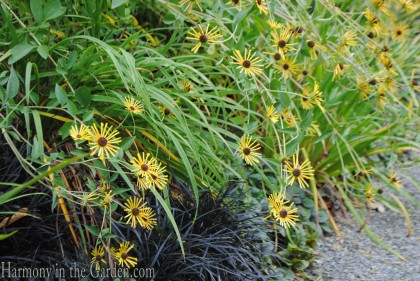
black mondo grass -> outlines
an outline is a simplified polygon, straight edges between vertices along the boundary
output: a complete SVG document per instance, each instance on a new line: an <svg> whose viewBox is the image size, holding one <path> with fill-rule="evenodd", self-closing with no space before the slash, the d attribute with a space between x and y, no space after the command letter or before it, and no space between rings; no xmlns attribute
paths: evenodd
<svg viewBox="0 0 420 281"><path fill-rule="evenodd" d="M268 258L278 265L281 261L281 256L273 252L274 244L270 237L262 230L267 229L267 222L260 217L258 211L253 209L251 205L244 203L244 195L235 188L216 195L208 191L203 191L200 196L200 203L198 207L196 220L194 222L195 209L190 202L172 197L171 201L173 214L180 230L186 256L183 256L174 232L168 223L166 215L161 207L157 208L157 231L145 232L131 231L120 225L118 232L127 238L131 236L130 241L136 244L136 250L139 257L141 267L154 269L154 280L267 280L279 274L274 271L263 267ZM180 188L186 188L183 184L179 183ZM181 193L189 192L185 190Z"/></svg>

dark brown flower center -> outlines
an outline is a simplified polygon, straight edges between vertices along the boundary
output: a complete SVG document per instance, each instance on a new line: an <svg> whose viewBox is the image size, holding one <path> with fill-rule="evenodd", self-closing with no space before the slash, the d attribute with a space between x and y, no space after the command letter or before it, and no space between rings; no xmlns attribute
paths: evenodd
<svg viewBox="0 0 420 281"><path fill-rule="evenodd" d="M308 73L306 70L303 70L302 73L305 77Z"/></svg>
<svg viewBox="0 0 420 281"><path fill-rule="evenodd" d="M274 55L274 59L276 60L280 60L281 56L279 53L275 53Z"/></svg>
<svg viewBox="0 0 420 281"><path fill-rule="evenodd" d="M139 213L140 212L138 208L134 208L130 211L132 211L132 215L137 216Z"/></svg>
<svg viewBox="0 0 420 281"><path fill-rule="evenodd" d="M311 48L313 48L315 46L315 42L313 41L308 41L307 46Z"/></svg>
<svg viewBox="0 0 420 281"><path fill-rule="evenodd" d="M297 27L294 29L295 34L296 33L302 33L303 31L303 27L299 27L301 26Z"/></svg>
<svg viewBox="0 0 420 281"><path fill-rule="evenodd" d="M170 109L166 108L165 107L164 113L165 115L169 115L171 113Z"/></svg>
<svg viewBox="0 0 420 281"><path fill-rule="evenodd" d="M382 52L388 52L389 50L389 49L385 44L382 49Z"/></svg>
<svg viewBox="0 0 420 281"><path fill-rule="evenodd" d="M262 4L262 0L257 0L257 4L260 5Z"/></svg>
<svg viewBox="0 0 420 281"><path fill-rule="evenodd" d="M129 107L131 111L134 111L135 109L135 107L131 105L130 107Z"/></svg>
<svg viewBox="0 0 420 281"><path fill-rule="evenodd" d="M396 33L397 35L401 35L403 33L399 30L397 30Z"/></svg>
<svg viewBox="0 0 420 281"><path fill-rule="evenodd" d="M247 147L246 146L243 150L244 155L249 155L251 153L251 149Z"/></svg>
<svg viewBox="0 0 420 281"><path fill-rule="evenodd" d="M373 18L371 21L372 25L378 24L378 19L377 18Z"/></svg>
<svg viewBox="0 0 420 281"><path fill-rule="evenodd" d="M244 68L249 68L251 66L251 62L247 60L244 60L242 64Z"/></svg>
<svg viewBox="0 0 420 281"><path fill-rule="evenodd" d="M97 142L98 142L99 145L103 147L107 145L108 142L106 138L104 137L100 137Z"/></svg>
<svg viewBox="0 0 420 281"><path fill-rule="evenodd" d="M202 43L206 43L208 41L208 37L206 35L202 34L199 38L199 41Z"/></svg>
<svg viewBox="0 0 420 281"><path fill-rule="evenodd" d="M341 63L339 63L339 67L342 71L344 69L344 65Z"/></svg>
<svg viewBox="0 0 420 281"><path fill-rule="evenodd" d="M381 93L379 96L382 98L386 97L385 96L385 94Z"/></svg>
<svg viewBox="0 0 420 281"><path fill-rule="evenodd" d="M290 69L289 68L289 63L288 65L287 63L283 65L283 69L286 70Z"/></svg>
<svg viewBox="0 0 420 281"><path fill-rule="evenodd" d="M373 79L368 83L371 85L376 85L376 83L377 83L375 79Z"/></svg>
<svg viewBox="0 0 420 281"><path fill-rule="evenodd" d="M284 48L286 45L286 41L284 40L280 40L278 41L278 45L280 48Z"/></svg>
<svg viewBox="0 0 420 281"><path fill-rule="evenodd" d="M289 213L285 210L283 208L280 212L280 217L282 218L286 218L288 214Z"/></svg>
<svg viewBox="0 0 420 281"><path fill-rule="evenodd" d="M121 258L124 260L126 260L128 258L128 254L124 252L124 253L121 254Z"/></svg>
<svg viewBox="0 0 420 281"><path fill-rule="evenodd" d="M155 180L157 179L157 176L155 174L151 174L152 179Z"/></svg>
<svg viewBox="0 0 420 281"><path fill-rule="evenodd" d="M371 39L375 38L374 37L374 33L373 32L369 32L367 36Z"/></svg>
<svg viewBox="0 0 420 281"><path fill-rule="evenodd" d="M298 168L294 168L292 172L293 176L298 177L301 175L301 170Z"/></svg>
<svg viewBox="0 0 420 281"><path fill-rule="evenodd" d="M413 80L412 83L413 86L418 86L418 82L415 80Z"/></svg>
<svg viewBox="0 0 420 281"><path fill-rule="evenodd" d="M238 4L239 2L239 0L233 0L231 1L235 4Z"/></svg>
<svg viewBox="0 0 420 281"><path fill-rule="evenodd" d="M76 138L82 138L82 137L79 133L78 135L77 133Z"/></svg>
<svg viewBox="0 0 420 281"><path fill-rule="evenodd" d="M97 261L101 260L102 256L99 254L98 253L95 257L96 262Z"/></svg>
<svg viewBox="0 0 420 281"><path fill-rule="evenodd" d="M302 98L303 101L307 101L309 99L305 96L303 97Z"/></svg>
<svg viewBox="0 0 420 281"><path fill-rule="evenodd" d="M141 167L142 172L143 171L147 171L149 168L147 164L142 164Z"/></svg>

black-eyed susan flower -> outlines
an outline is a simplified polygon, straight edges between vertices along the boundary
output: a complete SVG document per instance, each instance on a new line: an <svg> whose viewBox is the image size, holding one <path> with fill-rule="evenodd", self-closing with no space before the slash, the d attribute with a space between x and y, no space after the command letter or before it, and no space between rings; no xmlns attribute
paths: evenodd
<svg viewBox="0 0 420 281"><path fill-rule="evenodd" d="M296 180L301 188L305 188L309 186L309 185L306 180L313 179L314 177L314 171L308 159L306 159L301 165L299 162L298 157L297 155L293 155L293 162L291 165L289 161L286 162L286 166L285 170L289 176L285 179L287 180L289 185L292 185Z"/></svg>
<svg viewBox="0 0 420 281"><path fill-rule="evenodd" d="M313 121L310 126L306 129L306 134L310 135L314 135L321 136L322 134L322 133L319 128L319 125L317 121Z"/></svg>
<svg viewBox="0 0 420 281"><path fill-rule="evenodd" d="M322 51L322 52L326 52L327 50L327 48L326 47L322 45L318 42L314 40L307 40L306 44L309 49L311 59L314 60L317 58L318 53Z"/></svg>
<svg viewBox="0 0 420 281"><path fill-rule="evenodd" d="M252 53L252 51L248 49L245 49L244 55L243 57L239 50L235 50L234 54L235 55L231 57L236 61L232 64L236 64L241 73L243 72L247 75L255 77L255 76L263 74L262 73L262 69L263 65L261 63L261 58L260 58L255 54L257 53Z"/></svg>
<svg viewBox="0 0 420 281"><path fill-rule="evenodd" d="M334 81L336 77L338 81L339 80L340 80L342 75L345 73L345 69L350 66L342 63L338 63L334 69L333 78L332 80Z"/></svg>
<svg viewBox="0 0 420 281"><path fill-rule="evenodd" d="M348 48L352 46L356 46L357 44L357 32L354 30L349 30L345 32L341 42L342 43L338 44L337 50L339 54L343 56L346 53L348 53Z"/></svg>
<svg viewBox="0 0 420 281"><path fill-rule="evenodd" d="M112 193L112 190L108 190L110 191L105 191L101 202L101 206L105 209L109 208L111 205L113 201L113 197L116 195Z"/></svg>
<svg viewBox="0 0 420 281"><path fill-rule="evenodd" d="M253 136L247 135L243 135L240 140L239 145L239 149L242 159L244 159L247 164L250 165L258 164L260 162L259 159L262 153L258 152L261 148L260 144L255 140L253 142L252 137Z"/></svg>
<svg viewBox="0 0 420 281"><path fill-rule="evenodd" d="M299 73L296 79L298 82L302 82L306 77L310 76L310 72L308 68L304 67L303 68Z"/></svg>
<svg viewBox="0 0 420 281"><path fill-rule="evenodd" d="M379 9L381 11L386 14L389 14L390 12L389 8L388 8L386 3L385 0L370 0L374 5L375 9Z"/></svg>
<svg viewBox="0 0 420 281"><path fill-rule="evenodd" d="M284 59L279 60L277 64L276 64L278 71L277 69L277 73L280 73L284 79L288 79L292 77L293 75L299 71L299 67L296 63L295 65L296 60L289 57L285 57Z"/></svg>
<svg viewBox="0 0 420 281"><path fill-rule="evenodd" d="M268 9L267 5L266 0L255 0L255 2L259 10L260 14L263 13L267 15L268 13Z"/></svg>
<svg viewBox="0 0 420 281"><path fill-rule="evenodd" d="M137 177L145 177L149 176L152 171L156 169L157 162L155 158L154 158L148 153L142 152L142 154L138 153L137 152L137 157L133 157L130 161L133 167L131 170L135 175Z"/></svg>
<svg viewBox="0 0 420 281"><path fill-rule="evenodd" d="M199 5L199 0L182 0L179 2L179 6L181 7L185 5L184 11L191 13L193 6L197 6L200 11L202 12L203 10L200 4Z"/></svg>
<svg viewBox="0 0 420 281"><path fill-rule="evenodd" d="M382 28L378 18L371 12L369 8L368 7L364 13L365 18L366 16L367 22L367 26L366 28L367 32L372 32L378 36L382 30Z"/></svg>
<svg viewBox="0 0 420 281"><path fill-rule="evenodd" d="M156 220L155 215L152 208L148 207L146 202L143 202L143 199L138 197L130 197L124 204L125 207L124 210L127 214L124 218L128 219L127 220L127 224L131 224L131 227L136 228L137 224L146 229L147 230L151 230L156 224Z"/></svg>
<svg viewBox="0 0 420 281"><path fill-rule="evenodd" d="M301 105L303 109L308 110L312 109L314 106L313 101L310 95L312 90L310 86L308 85L303 88L300 99Z"/></svg>
<svg viewBox="0 0 420 281"><path fill-rule="evenodd" d="M114 250L115 252L115 257L117 260L119 265L127 267L127 268L134 267L137 265L137 260L139 260L135 257L129 256L129 251L130 251L134 248L134 244L129 245L131 244L128 242L124 242L120 243L119 248L118 250Z"/></svg>
<svg viewBox="0 0 420 281"><path fill-rule="evenodd" d="M198 50L202 45L211 43L215 43L219 42L218 39L222 37L217 27L213 27L213 28L209 30L210 25L208 23L207 26L205 30L199 25L197 30L191 27L191 28L186 39L194 41L198 42L197 43L191 50L193 53L197 53Z"/></svg>
<svg viewBox="0 0 420 281"><path fill-rule="evenodd" d="M160 110L162 114L162 119L166 118L167 117L171 118L175 118L175 116L171 109L166 105L161 105L160 108Z"/></svg>
<svg viewBox="0 0 420 281"><path fill-rule="evenodd" d="M418 7L416 3L415 5L413 2L413 0L399 0L400 4L401 4L401 8L405 11L412 9L413 10L417 10Z"/></svg>
<svg viewBox="0 0 420 281"><path fill-rule="evenodd" d="M131 112L130 113L138 115L142 113L143 111L143 104L139 101L134 99L134 97L125 97L124 99L124 103L123 103L127 111Z"/></svg>
<svg viewBox="0 0 420 281"><path fill-rule="evenodd" d="M91 264L95 264L95 266L96 270L100 270L100 267L101 263L106 264L106 260L104 259L105 255L104 251L104 247L103 245L99 245L94 248L91 253L92 258L91 259Z"/></svg>
<svg viewBox="0 0 420 281"><path fill-rule="evenodd" d="M288 42L292 34L291 34L290 30L286 27L282 27L278 30L272 31L271 33L273 46L277 48L283 60L285 56L286 52L295 50L296 49L292 46L296 44L293 44Z"/></svg>
<svg viewBox="0 0 420 281"><path fill-rule="evenodd" d="M274 52L265 52L263 53L270 56L269 61L270 59L270 63L264 68L268 68L272 65L277 63L275 62L277 62L282 58L280 53L276 51Z"/></svg>
<svg viewBox="0 0 420 281"><path fill-rule="evenodd" d="M281 113L280 118L287 123L289 127L295 127L297 124L299 120L297 116L296 118L291 111L289 109L285 108L284 108Z"/></svg>
<svg viewBox="0 0 420 281"><path fill-rule="evenodd" d="M166 186L168 182L168 177L166 174L166 167L160 163L155 166L155 167L146 178L146 181L149 186L153 188L158 188L162 191Z"/></svg>
<svg viewBox="0 0 420 281"><path fill-rule="evenodd" d="M406 38L409 32L409 26L401 23L398 23L394 25L392 31L392 38L397 41L404 41Z"/></svg>
<svg viewBox="0 0 420 281"><path fill-rule="evenodd" d="M73 139L75 141L89 140L89 131L88 127L83 124L82 123L79 127L76 125L72 125L71 129L70 130L70 135Z"/></svg>
<svg viewBox="0 0 420 281"><path fill-rule="evenodd" d="M386 94L386 88L382 85L381 85L378 90L377 95L377 99L376 101L379 106L383 111L387 102Z"/></svg>
<svg viewBox="0 0 420 281"><path fill-rule="evenodd" d="M293 207L293 202L289 205L290 201L285 200L285 195L279 192L275 192L269 196L268 201L270 213L274 220L278 221L283 228L288 228L295 225L298 220L297 209Z"/></svg>
<svg viewBox="0 0 420 281"><path fill-rule="evenodd" d="M372 91L369 86L369 83L362 78L360 77L357 78L358 90L360 99L364 100L368 98L368 93L369 95Z"/></svg>
<svg viewBox="0 0 420 281"><path fill-rule="evenodd" d="M267 19L267 24L269 25L272 30L276 30L281 28L283 26L281 25L283 24L279 23L273 19L269 19L268 21Z"/></svg>
<svg viewBox="0 0 420 281"><path fill-rule="evenodd" d="M268 106L267 109L267 116L273 123L277 123L278 122L280 118L280 113L273 107L275 106Z"/></svg>
<svg viewBox="0 0 420 281"><path fill-rule="evenodd" d="M191 93L193 90L193 83L192 85L191 81L187 80L182 80L181 82L182 88L185 93Z"/></svg>
<svg viewBox="0 0 420 281"><path fill-rule="evenodd" d="M402 183L400 179L393 171L389 171L388 176L389 179L391 184L395 186L396 188L401 189L403 187Z"/></svg>
<svg viewBox="0 0 420 281"><path fill-rule="evenodd" d="M375 195L376 195L373 189L373 185L371 184L369 184L369 185L365 187L364 197L368 203L374 203L376 200Z"/></svg>
<svg viewBox="0 0 420 281"><path fill-rule="evenodd" d="M240 0L231 0L226 3L228 5L232 5L236 7L239 7L240 5Z"/></svg>
<svg viewBox="0 0 420 281"><path fill-rule="evenodd" d="M121 141L121 138L116 136L120 133L116 130L113 130L113 127L107 124L101 123L100 125L100 129L97 128L96 124L90 127L89 134L90 139L89 146L90 144L91 155L97 155L101 160L108 159L117 154L119 149L118 145Z"/></svg>

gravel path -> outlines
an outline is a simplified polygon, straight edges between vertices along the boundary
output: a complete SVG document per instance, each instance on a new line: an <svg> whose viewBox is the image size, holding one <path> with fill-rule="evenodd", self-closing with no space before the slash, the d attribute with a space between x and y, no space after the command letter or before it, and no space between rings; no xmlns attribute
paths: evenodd
<svg viewBox="0 0 420 281"><path fill-rule="evenodd" d="M405 257L408 261L406 263L373 242L364 232L358 233L359 225L349 216L338 220L338 225L345 237L339 237L335 235L324 237L316 249L317 256L312 271L315 280L337 280L344 281L348 280L375 281L420 281L420 209L407 202L403 201L408 210L415 213L411 215L413 230L411 237L406 237L407 226L403 215L390 210L380 213L372 210L368 225L382 240ZM417 153L417 160L406 168L398 168L399 174L406 190L420 202L420 192L413 183L406 179L411 177L415 182L420 183L420 167L419 158Z"/></svg>

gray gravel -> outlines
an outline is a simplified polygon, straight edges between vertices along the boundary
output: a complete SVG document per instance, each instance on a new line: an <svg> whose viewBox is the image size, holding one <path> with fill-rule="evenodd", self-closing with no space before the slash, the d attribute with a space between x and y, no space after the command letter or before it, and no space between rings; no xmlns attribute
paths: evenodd
<svg viewBox="0 0 420 281"><path fill-rule="evenodd" d="M316 249L317 257L312 269L312 274L315 280L337 280L344 281L348 280L385 281L420 281L420 209L403 200L406 207L412 212L411 216L413 231L411 237L406 237L407 225L402 214L387 210L383 213L372 211L368 226L386 243L405 257L407 262L401 260L375 243L364 232L358 233L359 225L350 217L338 219L338 225L344 237L333 235L322 239ZM408 168L401 167L397 170L406 190L412 194L419 203L420 201L420 193L418 186L420 179L420 165L418 161L418 155L416 155L417 160L408 165ZM410 178L417 183L417 187L407 179Z"/></svg>

